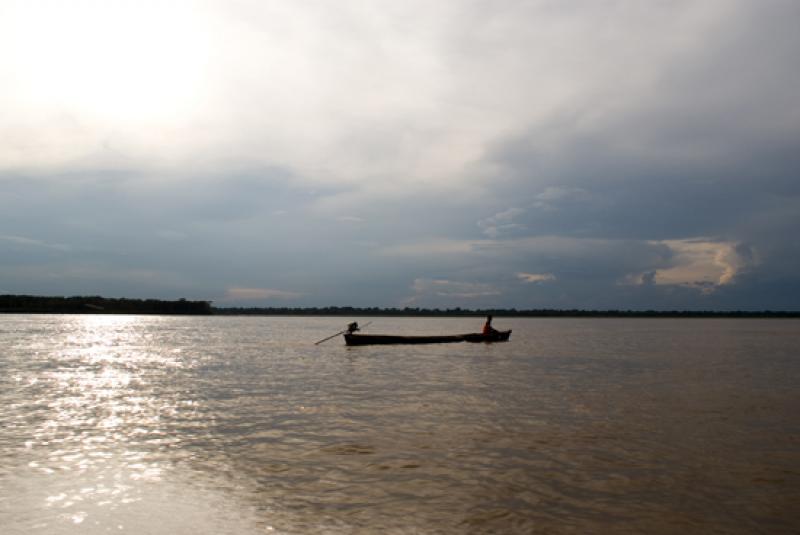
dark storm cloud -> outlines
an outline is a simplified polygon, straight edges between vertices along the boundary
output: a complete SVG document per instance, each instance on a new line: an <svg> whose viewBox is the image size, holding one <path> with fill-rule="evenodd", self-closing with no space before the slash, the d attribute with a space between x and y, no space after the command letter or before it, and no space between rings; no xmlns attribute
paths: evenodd
<svg viewBox="0 0 800 535"><path fill-rule="evenodd" d="M800 227L800 109L800 71L788 68L800 47L790 27L800 14L798 8L788 3L771 3L762 11L759 6L746 6L735 18L713 28L704 47L692 48L692 56L680 55L663 67L650 91L626 96L625 103L597 101L585 103L584 111L530 125L526 134L495 143L486 160L501 168L503 179L495 189L506 202L495 213L477 222L487 235L514 240L526 235L556 236L648 242L696 239L734 243L740 259L738 278L717 295L701 297L704 303L734 303L736 294L742 307L748 302L767 307L770 301L759 295L766 285L791 282L788 273L800 269L795 230ZM587 273L603 273L620 279L637 271L621 265L616 270L608 259L621 253L612 247L590 255L581 268ZM559 256L556 262L535 269L564 274L575 270L567 257ZM669 268L669 254L649 264L653 271L645 271L647 282L658 281L655 270ZM792 302L791 298L778 300L783 307ZM627 256L636 257L635 249L627 249ZM606 288L612 294L619 294L619 288Z"/></svg>

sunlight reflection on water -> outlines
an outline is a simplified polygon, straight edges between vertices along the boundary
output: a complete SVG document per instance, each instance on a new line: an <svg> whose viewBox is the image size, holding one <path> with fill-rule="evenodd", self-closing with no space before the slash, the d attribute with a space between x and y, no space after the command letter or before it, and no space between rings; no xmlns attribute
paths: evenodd
<svg viewBox="0 0 800 535"><path fill-rule="evenodd" d="M196 428L204 425L196 413L198 401L182 396L180 390L164 389L163 379L170 371L192 365L179 357L181 349L166 348L155 336L163 319L131 316L78 316L51 319L50 345L42 344L38 334L34 352L19 354L21 369L14 377L19 389L11 407L11 429L19 437L25 434L24 451L17 451L2 465L6 474L4 502L12 502L11 511L27 508L36 513L29 518L16 518L4 523L4 532L71 532L70 526L80 525L82 533L134 527L137 532L148 526L160 533L212 533L235 526L252 532L252 525L240 525L239 516L209 516L215 505L224 509L215 493L204 493L173 468L183 455L166 453L180 446L182 437L169 428L169 420L193 421ZM4 454L14 446L4 440ZM27 461L21 468L7 463Z"/></svg>
<svg viewBox="0 0 800 535"><path fill-rule="evenodd" d="M504 320L515 331L511 343L491 345L473 344L347 348L338 339L320 347L311 343L341 328L339 318L197 318L122 316L5 316L0 331L0 523L4 533L345 533L580 532L655 533L719 531L792 533L800 524L792 505L799 501L797 355L800 332L792 322L719 322L564 320ZM465 320L383 319L398 332L462 332Z"/></svg>

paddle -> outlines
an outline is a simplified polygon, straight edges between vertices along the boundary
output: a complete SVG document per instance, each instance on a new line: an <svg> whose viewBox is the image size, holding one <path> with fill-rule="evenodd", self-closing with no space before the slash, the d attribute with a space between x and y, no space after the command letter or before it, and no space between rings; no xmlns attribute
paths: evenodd
<svg viewBox="0 0 800 535"><path fill-rule="evenodd" d="M318 345L322 343L346 332L347 332L347 329L345 329L330 336L316 342L315 341L315 345Z"/></svg>
<svg viewBox="0 0 800 535"><path fill-rule="evenodd" d="M322 343L346 332L350 329L346 329L341 331L323 339L316 342L315 341L315 345L318 345ZM366 327L372 323L372 321L370 321L363 325L362 327Z"/></svg>

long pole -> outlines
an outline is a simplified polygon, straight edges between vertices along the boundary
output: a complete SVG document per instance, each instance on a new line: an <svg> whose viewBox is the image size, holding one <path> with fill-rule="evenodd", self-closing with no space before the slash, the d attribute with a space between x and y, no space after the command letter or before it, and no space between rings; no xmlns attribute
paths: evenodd
<svg viewBox="0 0 800 535"><path fill-rule="evenodd" d="M341 331L323 339L316 342L315 341L315 345L318 345L324 342L344 333L348 331L348 329L346 329ZM362 327L366 327L372 323L372 321L370 321L363 325Z"/></svg>
<svg viewBox="0 0 800 535"><path fill-rule="evenodd" d="M315 345L318 345L322 343L346 332L347 332L347 329L346 329L328 337L323 339L316 342L315 341Z"/></svg>

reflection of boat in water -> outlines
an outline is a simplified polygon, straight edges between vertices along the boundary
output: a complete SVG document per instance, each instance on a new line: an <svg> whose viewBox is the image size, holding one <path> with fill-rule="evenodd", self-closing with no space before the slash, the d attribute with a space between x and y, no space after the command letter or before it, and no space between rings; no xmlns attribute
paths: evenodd
<svg viewBox="0 0 800 535"><path fill-rule="evenodd" d="M351 332L344 334L346 344L351 346L358 345L378 345L401 344L424 344L445 343L468 342L478 343L485 342L497 342L508 341L512 330L507 331L499 331L488 334L476 333L453 335L404 336L400 335L358 334Z"/></svg>

